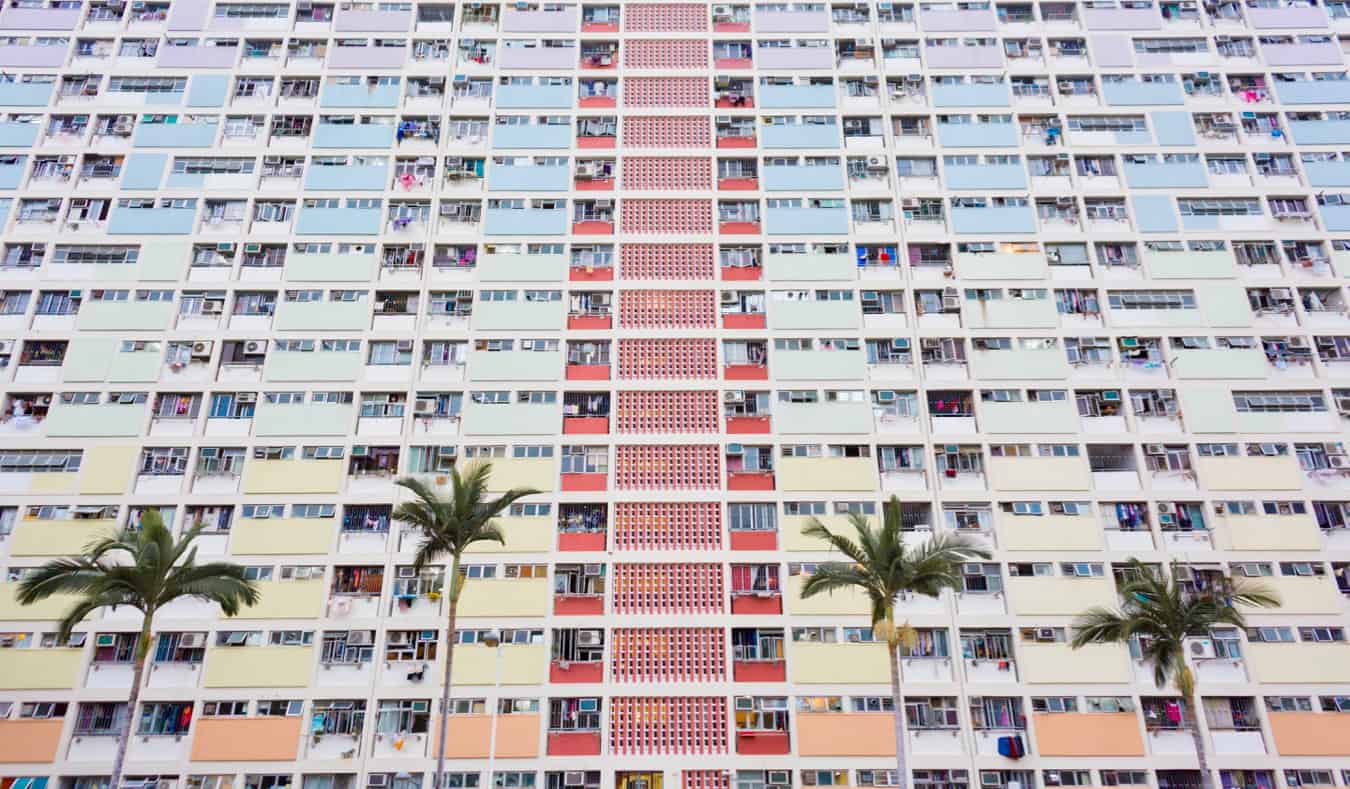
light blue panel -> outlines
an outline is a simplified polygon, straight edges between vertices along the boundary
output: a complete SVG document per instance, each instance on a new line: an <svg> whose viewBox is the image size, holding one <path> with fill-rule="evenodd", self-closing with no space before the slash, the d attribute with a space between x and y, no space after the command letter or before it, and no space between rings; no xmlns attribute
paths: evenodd
<svg viewBox="0 0 1350 789"><path fill-rule="evenodd" d="M357 208L339 207L337 208L302 208L296 221L296 233L300 235L377 235L382 229L382 208Z"/></svg>
<svg viewBox="0 0 1350 789"><path fill-rule="evenodd" d="M1124 163L1124 174L1129 188L1167 188L1171 187L1204 188L1208 186L1206 170L1204 164L1198 161L1189 163L1165 163L1137 164L1128 162Z"/></svg>
<svg viewBox="0 0 1350 789"><path fill-rule="evenodd" d="M0 124L0 147L30 147L34 144L42 126L36 123L23 123L5 122Z"/></svg>
<svg viewBox="0 0 1350 789"><path fill-rule="evenodd" d="M206 173L170 173L165 182L165 186L171 188L204 188L206 181ZM144 188L154 188L152 187L141 187Z"/></svg>
<svg viewBox="0 0 1350 789"><path fill-rule="evenodd" d="M319 124L315 129L312 144L316 148L391 148L394 142L395 130L394 125L362 124Z"/></svg>
<svg viewBox="0 0 1350 789"><path fill-rule="evenodd" d="M21 185L27 162L27 156L22 156L17 163L8 165L0 165L0 190L10 190L17 189Z"/></svg>
<svg viewBox="0 0 1350 789"><path fill-rule="evenodd" d="M485 212L484 233L488 235L565 235L569 229L568 216L565 209L515 209L487 208Z"/></svg>
<svg viewBox="0 0 1350 789"><path fill-rule="evenodd" d="M1285 82L1276 80L1274 84L1280 102L1286 104L1307 104L1350 103L1350 81L1311 81Z"/></svg>
<svg viewBox="0 0 1350 789"><path fill-rule="evenodd" d="M1172 198L1162 195L1132 195L1131 200L1134 209L1136 225L1141 232L1175 232L1180 228Z"/></svg>
<svg viewBox="0 0 1350 789"><path fill-rule="evenodd" d="M1340 205L1324 205L1319 207L1325 230L1339 232L1350 231L1350 206Z"/></svg>
<svg viewBox="0 0 1350 789"><path fill-rule="evenodd" d="M488 190L493 191L567 191L571 185L571 175L568 166L494 166L488 170Z"/></svg>
<svg viewBox="0 0 1350 789"><path fill-rule="evenodd" d="M121 185L122 189L158 189L163 178L168 159L168 154L139 152L130 154L127 158L125 163ZM178 184L170 183L170 187Z"/></svg>
<svg viewBox="0 0 1350 789"><path fill-rule="evenodd" d="M155 124L147 125L141 124L136 127L133 145L137 147L194 148L209 148L215 145L218 128L217 124Z"/></svg>
<svg viewBox="0 0 1350 789"><path fill-rule="evenodd" d="M835 108L835 90L833 85L759 85L757 102L760 107L771 109L776 108Z"/></svg>
<svg viewBox="0 0 1350 789"><path fill-rule="evenodd" d="M1332 162L1302 162L1303 169L1311 187L1339 187L1350 186L1350 161L1336 161Z"/></svg>
<svg viewBox="0 0 1350 789"><path fill-rule="evenodd" d="M501 109L536 108L572 108L575 85L498 85L495 89L495 105Z"/></svg>
<svg viewBox="0 0 1350 789"><path fill-rule="evenodd" d="M520 126L496 125L493 129L493 147L497 149L527 148L544 149L569 149L572 144L573 131L571 125L536 125Z"/></svg>
<svg viewBox="0 0 1350 789"><path fill-rule="evenodd" d="M3 228L7 224L8 216L10 212L12 204L12 199L7 198L0 201L0 228Z"/></svg>
<svg viewBox="0 0 1350 789"><path fill-rule="evenodd" d="M1159 145L1168 146L1195 146L1195 133L1191 114L1186 112L1172 111L1158 111L1150 113L1150 122L1156 136ZM1145 141L1139 144L1149 144Z"/></svg>
<svg viewBox="0 0 1350 789"><path fill-rule="evenodd" d="M844 186L844 177L842 169L837 166L813 166L799 165L787 166L765 165L762 170L763 188L768 191L779 191L842 190Z"/></svg>
<svg viewBox="0 0 1350 789"><path fill-rule="evenodd" d="M114 207L108 222L108 235L185 235L192 233L196 211L191 208L170 208L158 207L151 209L131 209Z"/></svg>
<svg viewBox="0 0 1350 789"><path fill-rule="evenodd" d="M947 188L962 190L973 189L1026 189L1026 172L1022 164L995 164L991 165L957 166L944 166L943 177Z"/></svg>
<svg viewBox="0 0 1350 789"><path fill-rule="evenodd" d="M1318 120L1316 121L1289 121L1288 125L1295 142L1300 145L1335 144L1350 144L1350 121L1342 120Z"/></svg>
<svg viewBox="0 0 1350 789"><path fill-rule="evenodd" d="M167 92L165 93L151 93L145 94L145 102L147 106L161 107L172 106L181 106L184 100L185 94L181 92Z"/></svg>
<svg viewBox="0 0 1350 789"><path fill-rule="evenodd" d="M187 107L223 107L228 94L229 76L222 74L200 74L192 77L188 86L187 101Z"/></svg>
<svg viewBox="0 0 1350 789"><path fill-rule="evenodd" d="M1008 85L996 83L992 84L935 84L932 89L934 107L1011 107L1011 93Z"/></svg>
<svg viewBox="0 0 1350 789"><path fill-rule="evenodd" d="M400 84L374 86L325 84L320 91L320 108L392 108L397 106L400 98Z"/></svg>
<svg viewBox="0 0 1350 789"><path fill-rule="evenodd" d="M765 148L840 148L840 134L837 125L803 125L776 125L764 127L761 134L760 145Z"/></svg>
<svg viewBox="0 0 1350 789"><path fill-rule="evenodd" d="M0 105L15 107L44 107L49 104L54 88L54 83L16 83L0 84Z"/></svg>
<svg viewBox="0 0 1350 789"><path fill-rule="evenodd" d="M1034 233L1037 229L1034 211L1031 206L990 206L983 208L953 207L951 211L952 229L954 233L963 234L1013 233Z"/></svg>
<svg viewBox="0 0 1350 789"><path fill-rule="evenodd" d="M848 212L845 207L836 208L803 207L799 208L767 208L765 215L765 232L770 235L847 235L850 229Z"/></svg>
<svg viewBox="0 0 1350 789"><path fill-rule="evenodd" d="M1102 85L1102 92L1108 106L1137 106L1180 105L1184 103L1184 95L1180 83L1113 82Z"/></svg>
<svg viewBox="0 0 1350 789"><path fill-rule="evenodd" d="M385 189L389 181L387 165L377 165L357 166L353 165L335 166L315 166L311 164L306 170L304 188L308 190L336 190L381 191Z"/></svg>
<svg viewBox="0 0 1350 789"><path fill-rule="evenodd" d="M937 126L939 141L943 146L956 147L1016 147L1020 144L1017 128L1013 123L977 124L941 124Z"/></svg>

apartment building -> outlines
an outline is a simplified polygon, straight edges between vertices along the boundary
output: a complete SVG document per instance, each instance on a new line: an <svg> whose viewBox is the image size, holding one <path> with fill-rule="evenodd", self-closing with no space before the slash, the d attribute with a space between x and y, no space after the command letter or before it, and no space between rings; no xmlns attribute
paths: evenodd
<svg viewBox="0 0 1350 789"><path fill-rule="evenodd" d="M119 723L132 716L128 787L188 789L432 789L438 720L450 715L448 789L881 789L895 784L887 660L857 596L799 597L802 580L832 555L799 531L813 515L838 528L898 496L909 540L952 529L984 539L994 558L964 566L960 594L901 603L918 639L902 658L911 778L916 789L1198 788L1194 725L1223 789L1350 787L1350 464L1344 447L1350 408L1350 3L1345 0L982 0L895 2L338 2L323 0L3 0L0 37L0 789L105 789ZM12 589L32 569L151 509L179 530L205 523L199 552L247 565L263 601L234 619L186 602L158 622L143 703L126 707L136 617L105 611L63 645L52 636L65 601L18 607ZM1156 688L1137 645L1069 650L1073 615L1115 599L1115 580L1134 556L1198 588L1222 576L1258 577L1283 603L1190 645L1204 714L1183 720L1174 688ZM450 468L491 461L494 489L539 488L501 520L508 543L473 552L457 632L445 632L445 569L413 570L414 538L390 519L401 474L443 482ZM436 705L447 638L457 643L453 708Z"/></svg>

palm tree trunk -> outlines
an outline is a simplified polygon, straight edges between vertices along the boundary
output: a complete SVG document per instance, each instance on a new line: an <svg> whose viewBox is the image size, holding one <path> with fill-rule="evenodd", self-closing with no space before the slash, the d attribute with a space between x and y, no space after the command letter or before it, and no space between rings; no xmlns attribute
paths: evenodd
<svg viewBox="0 0 1350 789"><path fill-rule="evenodd" d="M1204 733L1201 730L1201 721L1202 709L1199 703L1199 696L1192 691L1185 696L1185 703L1190 706L1193 719L1191 727L1191 735L1200 774L1200 789L1213 789L1214 784L1208 758Z"/></svg>
<svg viewBox="0 0 1350 789"><path fill-rule="evenodd" d="M449 591L448 614L448 636L445 648L445 664L443 685L441 699L441 712L438 727L439 731L436 751L437 755L437 769L433 789L443 789L442 781L445 773L446 750L446 741L448 734L449 709L451 697L453 660L457 611L462 586L459 575L460 557L457 555L452 558ZM493 779L489 775L488 782Z"/></svg>
<svg viewBox="0 0 1350 789"><path fill-rule="evenodd" d="M114 788L120 787L133 723L136 716L144 673L145 666L150 646L152 621L154 612L145 613L143 628L138 637L134 653L133 674L128 700L128 709L119 728L117 745L108 786Z"/></svg>
<svg viewBox="0 0 1350 789"><path fill-rule="evenodd" d="M905 713L901 690L900 665L898 654L898 644L892 639L887 642L891 682L891 691L894 710L894 726L896 757L896 789L904 789L909 785L905 751L906 740L905 729Z"/></svg>

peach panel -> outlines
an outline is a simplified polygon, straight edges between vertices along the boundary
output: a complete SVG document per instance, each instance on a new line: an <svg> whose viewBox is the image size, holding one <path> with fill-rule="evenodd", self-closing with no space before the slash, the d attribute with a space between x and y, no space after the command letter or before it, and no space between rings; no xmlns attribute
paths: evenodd
<svg viewBox="0 0 1350 789"><path fill-rule="evenodd" d="M447 758L484 758L488 755L490 737L491 715L457 715L450 718L447 729ZM439 732L439 721L432 721L432 732ZM429 754L434 758L436 754Z"/></svg>
<svg viewBox="0 0 1350 789"><path fill-rule="evenodd" d="M1134 713L1039 713L1033 715L1038 750L1041 756L1144 756L1145 752L1138 720Z"/></svg>
<svg viewBox="0 0 1350 789"><path fill-rule="evenodd" d="M24 763L53 762L56 755L64 721L62 718L52 720L12 720L0 721L0 763Z"/></svg>
<svg viewBox="0 0 1350 789"><path fill-rule="evenodd" d="M1304 712L1269 712L1269 718L1278 753L1283 756L1350 756L1350 715Z"/></svg>
<svg viewBox="0 0 1350 789"><path fill-rule="evenodd" d="M299 746L301 719L293 717L266 717L240 720L201 718L193 722L196 733L190 758L194 761L287 761L296 759Z"/></svg>
<svg viewBox="0 0 1350 789"><path fill-rule="evenodd" d="M496 756L500 758L533 758L539 755L541 717L536 714L519 714L499 717L497 727Z"/></svg>
<svg viewBox="0 0 1350 789"><path fill-rule="evenodd" d="M892 713L804 713L797 716L798 748L799 756L893 756L895 752L893 717Z"/></svg>

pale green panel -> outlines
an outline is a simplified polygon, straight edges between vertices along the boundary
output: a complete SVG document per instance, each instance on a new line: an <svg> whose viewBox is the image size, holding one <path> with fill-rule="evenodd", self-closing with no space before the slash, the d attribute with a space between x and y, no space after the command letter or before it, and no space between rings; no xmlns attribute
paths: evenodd
<svg viewBox="0 0 1350 789"><path fill-rule="evenodd" d="M480 330L517 331L554 330L564 322L564 306L562 302L534 302L514 301L512 302L485 302L475 303L473 319L474 327Z"/></svg>
<svg viewBox="0 0 1350 789"><path fill-rule="evenodd" d="M479 280L484 282L495 281L561 281L566 279L568 262L564 255L533 255L485 254L478 259L477 268Z"/></svg>
<svg viewBox="0 0 1350 789"><path fill-rule="evenodd" d="M463 420L463 432L467 435L534 435L559 433L562 423L562 409L556 404L524 404L518 403L496 404L483 404L470 402L465 406Z"/></svg>
<svg viewBox="0 0 1350 789"><path fill-rule="evenodd" d="M150 281L178 281L182 279L191 261L191 242L186 240L154 240L144 242L141 246L136 274L139 279Z"/></svg>
<svg viewBox="0 0 1350 789"><path fill-rule="evenodd" d="M273 436L306 435L344 436L352 432L353 405L349 404L329 403L278 404L260 403L254 416L254 433L260 437Z"/></svg>
<svg viewBox="0 0 1350 789"><path fill-rule="evenodd" d="M476 381L551 381L561 379L563 372L563 358L561 352L507 351L495 352L477 351L470 355L468 370L470 379Z"/></svg>
<svg viewBox="0 0 1350 789"><path fill-rule="evenodd" d="M770 303L769 314L770 327L774 329L857 329L861 315L857 301L812 301L774 301Z"/></svg>
<svg viewBox="0 0 1350 789"><path fill-rule="evenodd" d="M1198 305L1205 316L1208 325L1212 327L1251 327L1253 318L1245 290L1241 285L1226 283L1207 283L1196 287Z"/></svg>
<svg viewBox="0 0 1350 789"><path fill-rule="evenodd" d="M363 364L362 354L358 352L280 352L274 351L268 354L264 369L264 379L271 382L312 381L333 381L354 382L361 375Z"/></svg>
<svg viewBox="0 0 1350 789"><path fill-rule="evenodd" d="M119 348L113 355L108 380L117 383L150 383L158 381L163 363L163 350L123 351Z"/></svg>
<svg viewBox="0 0 1350 789"><path fill-rule="evenodd" d="M1071 375L1066 356L1060 348L1043 350L1024 350L974 351L970 359L974 374L980 378L1003 379L1064 379Z"/></svg>
<svg viewBox="0 0 1350 789"><path fill-rule="evenodd" d="M122 302L97 301L83 304L77 317L77 329L84 331L162 331L167 329L174 315L175 305L171 302L152 302L130 301Z"/></svg>
<svg viewBox="0 0 1350 789"><path fill-rule="evenodd" d="M1181 414L1186 427L1191 433L1236 433L1238 428L1237 417L1231 392L1227 387L1199 385L1191 385L1180 388Z"/></svg>
<svg viewBox="0 0 1350 789"><path fill-rule="evenodd" d="M146 408L143 404L129 405L101 404L97 405L59 405L51 410L45 424L46 433L50 438L82 437L118 437L139 435L143 424Z"/></svg>
<svg viewBox="0 0 1350 789"><path fill-rule="evenodd" d="M1257 349L1243 350L1211 348L1207 349L1182 349L1176 353L1172 371L1180 378L1207 379L1264 378L1266 374L1267 362L1263 352Z"/></svg>
<svg viewBox="0 0 1350 789"><path fill-rule="evenodd" d="M354 302L324 301L320 302L293 302L280 304L277 312L275 329L281 331L360 331L369 327L371 319L371 305L363 301Z"/></svg>
<svg viewBox="0 0 1350 789"><path fill-rule="evenodd" d="M765 260L765 275L768 280L851 281L856 277L856 261L849 255L807 253L808 254L767 254Z"/></svg>
<svg viewBox="0 0 1350 789"><path fill-rule="evenodd" d="M121 342L113 338L97 337L75 337L70 341L62 370L63 379L68 382L102 382L108 379L114 355Z"/></svg>
<svg viewBox="0 0 1350 789"><path fill-rule="evenodd" d="M771 351L770 364L775 378L782 380L858 380L865 378L865 357L861 351L831 351L827 350L783 351Z"/></svg>
<svg viewBox="0 0 1350 789"><path fill-rule="evenodd" d="M1232 253L1227 251L1188 251L1184 252L1154 253L1145 255L1145 262L1151 276L1156 279L1197 278L1226 279L1236 277L1234 259Z"/></svg>
<svg viewBox="0 0 1350 789"><path fill-rule="evenodd" d="M778 402L773 405L773 424L777 432L789 434L870 433L873 427L872 407L867 403L786 403Z"/></svg>
<svg viewBox="0 0 1350 789"><path fill-rule="evenodd" d="M287 279L298 280L325 281L342 282L369 281L373 278L376 260L374 255L344 254L292 254L287 257L285 272Z"/></svg>

